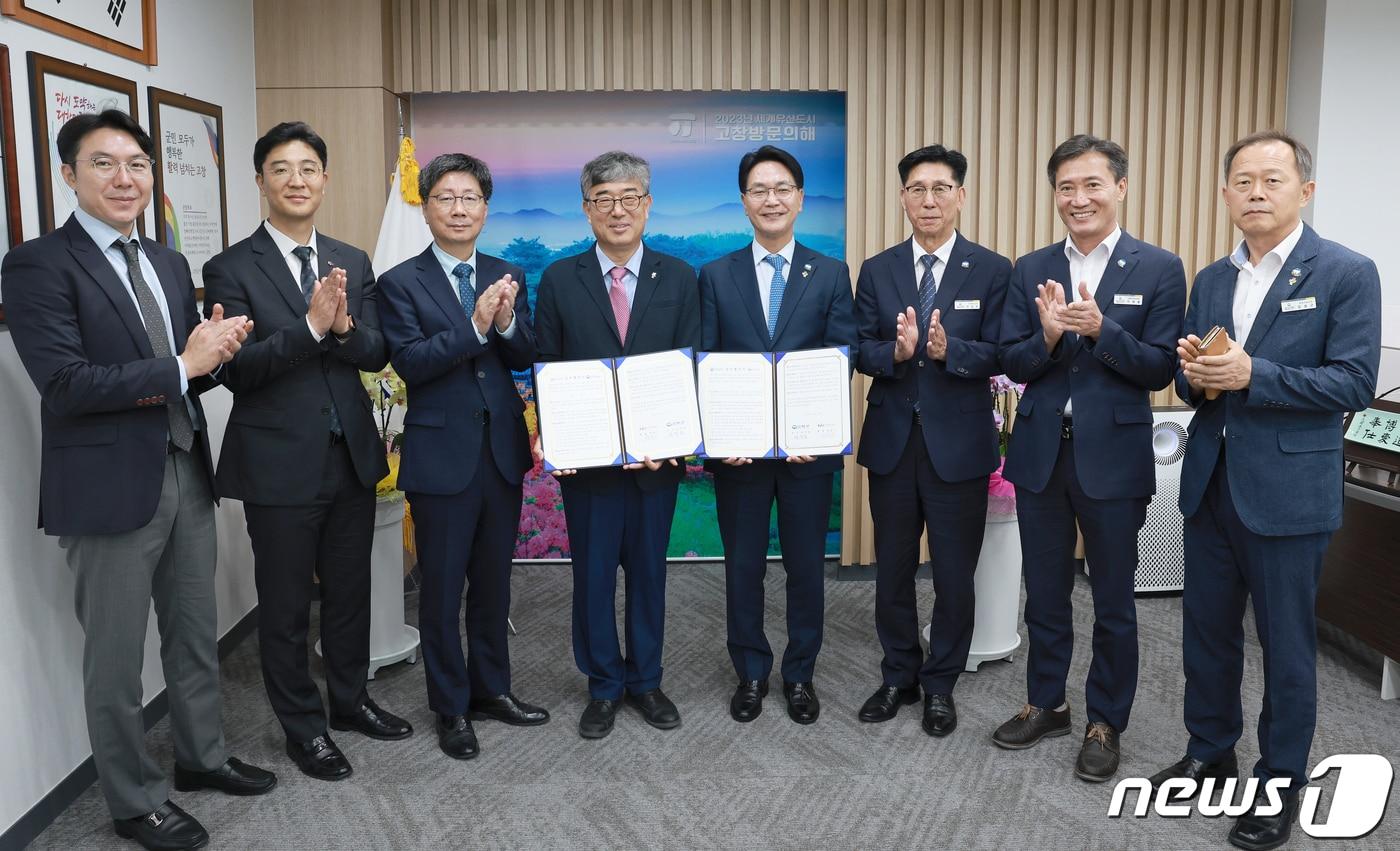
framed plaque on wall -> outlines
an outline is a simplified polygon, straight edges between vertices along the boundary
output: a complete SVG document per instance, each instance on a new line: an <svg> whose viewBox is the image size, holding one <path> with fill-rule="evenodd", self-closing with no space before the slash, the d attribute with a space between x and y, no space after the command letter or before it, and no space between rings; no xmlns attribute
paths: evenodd
<svg viewBox="0 0 1400 851"><path fill-rule="evenodd" d="M222 108L217 105L153 87L148 89L151 134L158 150L152 202L155 210L156 240L185 255L189 262L198 296L202 298L202 268L205 262L227 247L227 219L223 146Z"/></svg>
<svg viewBox="0 0 1400 851"><path fill-rule="evenodd" d="M0 14L80 43L150 66L157 65L155 0L113 0L109 2L65 3L61 0L0 0Z"/></svg>

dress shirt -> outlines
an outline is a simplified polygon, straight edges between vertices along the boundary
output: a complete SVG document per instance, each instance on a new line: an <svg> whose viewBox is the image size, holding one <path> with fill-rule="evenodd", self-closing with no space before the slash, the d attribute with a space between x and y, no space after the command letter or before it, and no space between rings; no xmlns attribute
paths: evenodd
<svg viewBox="0 0 1400 851"><path fill-rule="evenodd" d="M472 284L475 289L477 282L477 253L474 249L471 255L464 261L448 253L434 242L432 248L434 255L442 267L449 281L453 285L452 290L461 305L461 295L454 272L455 268L462 262L466 262L473 269ZM517 326L513 311L511 321L504 332L498 332L503 337L508 339L512 337ZM487 339L472 322L472 327L480 343L485 344ZM522 287L524 282L515 282ZM465 312L465 303L462 308Z"/></svg>
<svg viewBox="0 0 1400 851"><path fill-rule="evenodd" d="M931 253L940 261L933 264L932 271L935 289L941 286L941 281L947 268L952 249L957 237L957 232L955 232L940 246ZM916 238L911 237L914 259L914 278L917 291L923 275L922 257L930 253L926 251Z"/></svg>
<svg viewBox="0 0 1400 851"><path fill-rule="evenodd" d="M1250 263L1248 246L1242 239L1228 259L1238 270L1233 298L1232 316L1236 341L1242 345L1247 339L1266 294L1304 232L1301 220L1296 228L1276 246L1265 254L1257 266Z"/></svg>
<svg viewBox="0 0 1400 851"><path fill-rule="evenodd" d="M639 245L635 252L623 266L628 271L623 279L629 310L633 303L637 286L639 280L641 259L644 251L644 246ZM602 250L600 245L595 242L595 252L603 273L602 278L605 297L610 292L611 280L610 271L619 264L614 263Z"/></svg>
<svg viewBox="0 0 1400 851"><path fill-rule="evenodd" d="M785 281L790 281L793 273L792 260L795 249L795 240L790 240L779 252L770 252L764 248L755 240L752 245L759 297L762 307L762 316L768 317L774 267L765 260L771 254L776 253L784 259L784 269Z"/></svg>
<svg viewBox="0 0 1400 851"><path fill-rule="evenodd" d="M1090 296L1094 296L1114 250L1121 236L1121 227L1116 227L1109 235L1086 255L1079 251L1072 238L1067 237L1065 241L1065 253L1069 263L1071 281L1063 282L1066 289L1066 303L1079 299L1078 288L1081 282L1086 283ZM1064 408L1064 416L1069 417L1072 413L1072 393Z"/></svg>

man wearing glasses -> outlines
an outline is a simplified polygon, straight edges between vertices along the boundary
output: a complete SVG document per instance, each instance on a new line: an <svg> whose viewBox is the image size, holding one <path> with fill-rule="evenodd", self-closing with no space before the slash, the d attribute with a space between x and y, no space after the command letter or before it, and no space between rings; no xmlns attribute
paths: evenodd
<svg viewBox="0 0 1400 851"><path fill-rule="evenodd" d="M286 734L286 753L306 775L331 782L351 775L352 766L328 733L325 707L307 666L309 610L319 580L321 654L324 658L331 727L385 740L409 737L411 725L380 708L367 694L370 617L370 555L374 524L376 482L388 473L384 449L368 407L358 371L380 371L388 358L378 326L373 270L364 251L319 233L314 222L329 183L326 143L304 122L284 122L272 128L253 145L254 178L268 206L268 219L249 236L210 260L203 270L207 306L219 302L254 319L257 331L224 371L224 382L235 395L215 480L221 496L242 500L254 555L259 605L259 651L268 698Z"/></svg>
<svg viewBox="0 0 1400 851"><path fill-rule="evenodd" d="M666 558L678 487L684 468L674 459L644 459L640 464L558 473L565 506L573 571L573 642L577 666L588 677L590 699L578 724L583 738L602 738L610 733L623 696L654 727L667 730L681 725L678 710L661 690ZM588 251L555 262L543 273L537 295L536 318L541 362L619 357L696 346L700 343L700 308L695 272L683 261L646 248L641 240L651 205L649 165L643 158L614 150L587 162L581 174L582 205L597 241ZM616 581L619 564L625 573L627 656L623 656L617 635L615 609Z"/></svg>
<svg viewBox="0 0 1400 851"><path fill-rule="evenodd" d="M883 722L894 718L900 707L923 699L922 729L930 736L948 736L958 724L952 691L970 651L975 607L974 578L985 526L989 475L999 464L999 448L987 378L1000 373L997 351L1001 316L1010 270L1010 261L968 240L954 228L966 195L967 158L959 152L936 144L910 152L898 163L903 209L913 229L913 237L865 261L859 275L855 300L860 342L859 370L872 377L857 461L868 469L877 561L876 628L883 649L882 684L858 711L862 722ZM932 613L928 655L921 648L915 582L921 535L927 530L936 598Z"/></svg>
<svg viewBox="0 0 1400 851"><path fill-rule="evenodd" d="M216 384L213 375L237 353L251 326L244 315L225 318L222 306L213 303L209 321L200 322L189 265L183 256L137 235L135 225L152 197L154 142L125 112L110 111L76 116L63 125L56 140L64 180L77 195L77 210L60 228L10 250L3 262L4 301L16 350L41 396L42 453L39 525L58 539L74 578L75 611L84 631L83 693L93 758L117 834L152 849L197 848L210 839L198 821L172 802L164 772L143 746L141 659L152 600L159 621L160 652L169 700L176 790L214 789L236 795L264 794L276 785L275 775L228 756L221 728L214 581L217 544L207 428L198 395Z"/></svg>
<svg viewBox="0 0 1400 851"><path fill-rule="evenodd" d="M424 216L434 240L424 252L384 273L379 280L383 326L393 366L406 383L409 402L398 482L412 505L421 578L419 621L429 704L435 714L439 746L450 757L464 760L476 757L480 747L471 720L491 719L518 726L542 725L549 720L549 712L512 695L507 637L512 557L520 515L523 477L532 465L522 403L511 372L529 369L537 353L522 269L478 251L475 245L487 218L493 183L485 162L459 152L434 158L418 175ZM464 587L468 654L463 656L461 626Z"/></svg>

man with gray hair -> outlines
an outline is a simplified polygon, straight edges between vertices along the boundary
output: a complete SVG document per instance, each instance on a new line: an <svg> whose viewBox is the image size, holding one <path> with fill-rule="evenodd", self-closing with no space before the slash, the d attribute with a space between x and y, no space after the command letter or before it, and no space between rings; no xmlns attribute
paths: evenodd
<svg viewBox="0 0 1400 851"><path fill-rule="evenodd" d="M661 691L666 557L678 486L685 469L677 459L643 459L642 463L578 471L557 471L565 506L573 570L573 640L576 662L589 681L590 699L578 726L584 738L602 738L611 731L617 708L624 698L654 727L671 730L682 723L676 707ZM696 272L684 261L647 249L641 241L651 204L649 164L635 155L613 150L586 163L581 174L582 206L597 241L588 251L556 261L542 275L536 301L538 356L543 362L617 357L699 346L700 310ZM624 658L618 640L615 612L616 578L619 564L625 573L627 654Z"/></svg>

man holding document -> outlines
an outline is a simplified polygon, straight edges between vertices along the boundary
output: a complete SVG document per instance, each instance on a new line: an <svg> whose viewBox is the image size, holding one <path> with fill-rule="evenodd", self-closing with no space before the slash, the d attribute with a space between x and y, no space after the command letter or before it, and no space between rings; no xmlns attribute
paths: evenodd
<svg viewBox="0 0 1400 851"><path fill-rule="evenodd" d="M735 721L750 722L760 714L774 659L763 628L764 582L772 505L777 500L779 537L786 579L788 641L782 664L783 689L791 719L805 725L817 720L820 709L812 678L822 640L824 608L823 575L827 521L834 475L843 466L840 453L820 456L756 451L757 457L716 457L721 446L707 446L706 469L714 475L718 521L725 552L728 647L739 681L729 707ZM803 204L803 171L793 155L770 145L745 154L739 165L739 185L745 212L753 226L754 242L705 266L700 273L702 348L705 353L755 353L854 346L856 338L849 270L843 262L819 254L794 241L794 226ZM755 427L755 446L774 443L773 421L759 400L773 397L770 361L742 362L736 360L715 377L739 392L734 400L735 418ZM836 406L849 424L849 357L845 357L839 387L847 402ZM753 371L752 391L742 390L743 369Z"/></svg>
<svg viewBox="0 0 1400 851"><path fill-rule="evenodd" d="M685 469L672 457L657 461L640 452L636 463L576 470L557 470L565 507L574 574L573 637L576 663L589 680L590 699L578 726L584 738L602 738L610 733L619 704L624 699L638 709L649 724L663 730L681 724L676 706L661 692L666 556L678 486ZM598 370L581 375L587 381L609 381L627 379L634 389L648 382L626 362L612 374L606 360L696 347L700 340L700 309L694 271L682 260L647 249L641 241L651 203L649 164L633 155L613 150L585 164L581 176L582 204L597 241L588 251L553 263L542 275L537 294L536 323L540 362L599 360ZM619 564L625 573L627 656L623 657L617 634L615 612L616 581ZM543 454L548 464L551 447L562 441L574 443L576 435L549 430L542 413ZM590 435L611 434L604 424L617 421L611 408L591 423ZM664 362L689 359L673 353Z"/></svg>

